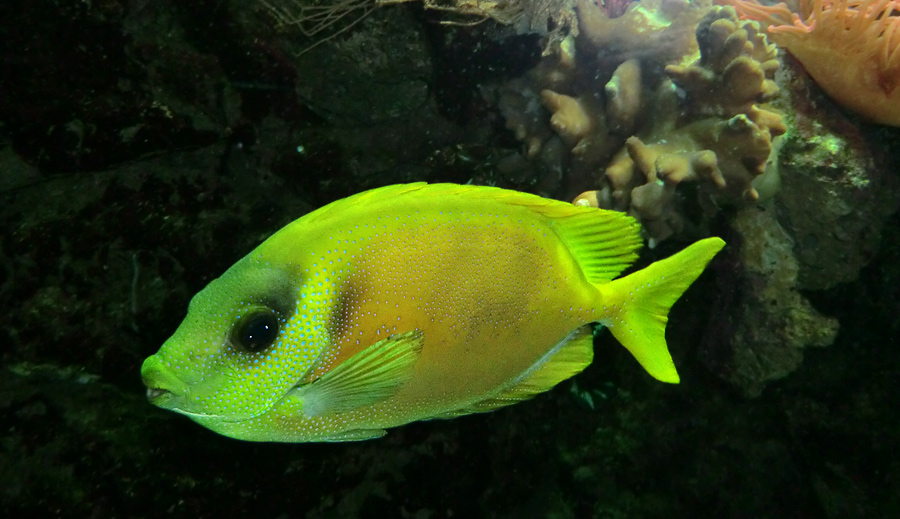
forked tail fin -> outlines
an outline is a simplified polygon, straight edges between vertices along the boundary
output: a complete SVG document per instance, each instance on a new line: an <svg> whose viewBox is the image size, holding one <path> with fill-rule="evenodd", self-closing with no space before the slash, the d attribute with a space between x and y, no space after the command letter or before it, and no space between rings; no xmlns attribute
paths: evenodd
<svg viewBox="0 0 900 519"><path fill-rule="evenodd" d="M662 382L679 383L679 377L665 342L665 328L670 308L701 273L707 264L726 243L721 239L714 237L698 241L671 257L658 261L639 271L622 278L598 286L603 296L606 317L601 321L624 347L628 349L649 374Z"/></svg>

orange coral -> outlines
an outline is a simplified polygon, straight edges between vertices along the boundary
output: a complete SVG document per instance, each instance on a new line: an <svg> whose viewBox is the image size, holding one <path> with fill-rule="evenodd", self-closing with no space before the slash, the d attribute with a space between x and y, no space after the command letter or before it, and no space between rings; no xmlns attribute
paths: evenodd
<svg viewBox="0 0 900 519"><path fill-rule="evenodd" d="M799 13L794 13L783 3L773 6L764 6L753 0L718 0L724 4L732 5L742 17L770 24L767 30L772 41L791 52L826 93L840 104L873 122L900 127L900 29L900 0L799 0Z"/></svg>

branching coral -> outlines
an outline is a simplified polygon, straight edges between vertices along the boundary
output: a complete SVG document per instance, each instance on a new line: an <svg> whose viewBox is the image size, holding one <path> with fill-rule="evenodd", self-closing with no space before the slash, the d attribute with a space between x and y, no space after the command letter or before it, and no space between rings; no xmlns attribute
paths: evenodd
<svg viewBox="0 0 900 519"><path fill-rule="evenodd" d="M684 128L702 146L715 151L720 162L719 169L727 172L728 181L716 182L719 187L728 187L732 196L740 196L755 200L759 196L751 181L764 172L772 147L772 138L784 133L786 129L779 114L760 107L759 103L767 101L777 94L778 88L772 79L778 66L774 45L768 44L764 35L759 33L757 24L737 23L731 10L718 8L710 11L698 27L697 32L701 58L689 66L668 66L666 71L671 80L686 93L685 111L695 116L712 116L726 119L700 119L690 123Z"/></svg>
<svg viewBox="0 0 900 519"><path fill-rule="evenodd" d="M598 6L582 1L578 7L581 32L577 40L544 61L526 77L509 85L500 101L507 123L527 145L528 156L536 160L559 160L560 143L569 153L561 159L572 184L599 183L599 189L579 197L575 202L626 211L640 219L651 245L685 230L687 212L711 217L721 202L739 203L759 197L752 182L765 171L773 153L773 138L786 131L779 115L761 105L779 92L772 79L777 66L776 52L753 22L739 22L734 9L672 0L649 0L631 6L621 18L609 19ZM688 181L699 185L692 203L677 186ZM685 210L687 204L699 205L700 209Z"/></svg>
<svg viewBox="0 0 900 519"><path fill-rule="evenodd" d="M734 6L742 17L757 20L768 25L767 30L772 40L796 57L816 82L832 99L870 121L900 127L900 3L896 0L799 0L799 13L794 13L783 3L773 6L762 6L754 0L720 0Z"/></svg>
<svg viewBox="0 0 900 519"><path fill-rule="evenodd" d="M688 66L668 65L665 72L683 94L683 100L677 104L677 115L670 111L656 112L656 119L639 133L640 137L631 137L626 146L626 154L620 154L608 167L606 173L612 187L611 200L613 206L620 209L629 207L652 225L663 226L651 232L658 238L679 230L677 212L656 210L652 215L670 213L668 222L658 222L640 209L650 204L644 192L650 190L659 194L657 205L671 204L673 187L684 181L707 181L705 186L715 188L715 198L736 201L743 199L756 200L759 196L751 182L764 172L772 149L772 138L786 132L780 116L757 105L774 96L779 91L772 78L778 66L774 49L753 24L738 23L732 10L713 8L696 28L701 57ZM671 189L647 188L646 184L663 183ZM659 93L664 97L672 90Z"/></svg>
<svg viewBox="0 0 900 519"><path fill-rule="evenodd" d="M629 4L621 16L613 16L597 2L589 0L578 0L577 9L579 28L580 45L583 49L595 53L602 66L606 62L621 62L631 58L641 58L644 62L667 63L677 62L697 48L692 32L699 18L709 4L703 1L693 2L686 0L645 0Z"/></svg>
<svg viewBox="0 0 900 519"><path fill-rule="evenodd" d="M692 31L709 5L702 0L695 2L684 0L648 0L630 4L622 16L610 18L602 6L588 0L579 0L577 7L579 22L579 36L565 40L524 77L510 82L501 92L499 104L508 126L526 146L526 156L552 170L566 170L572 184L596 183L597 172L602 171L629 136L646 123L656 97L654 91L663 79L665 64L681 62L684 56L693 56L698 48Z"/></svg>

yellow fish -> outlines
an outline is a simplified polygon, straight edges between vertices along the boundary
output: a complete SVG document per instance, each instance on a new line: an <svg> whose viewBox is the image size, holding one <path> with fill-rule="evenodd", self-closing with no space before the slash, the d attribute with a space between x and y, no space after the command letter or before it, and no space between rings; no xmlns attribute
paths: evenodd
<svg viewBox="0 0 900 519"><path fill-rule="evenodd" d="M496 409L531 397L582 371L592 360L592 322L605 325L654 378L675 384L679 379L664 339L668 310L724 245L720 238L708 238L624 278L614 279L636 259L641 243L637 221L621 213L573 205L518 192L489 187L418 183L377 188L333 203L296 220L265 241L191 299L186 319L158 353L144 361L141 374L152 404L181 413L223 435L243 440L290 442L359 440L383 436L385 429L418 420L451 417Z"/></svg>

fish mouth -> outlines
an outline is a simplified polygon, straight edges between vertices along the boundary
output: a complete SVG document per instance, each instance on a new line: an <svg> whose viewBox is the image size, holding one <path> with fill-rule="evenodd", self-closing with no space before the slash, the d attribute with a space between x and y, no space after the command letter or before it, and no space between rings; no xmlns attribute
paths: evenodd
<svg viewBox="0 0 900 519"><path fill-rule="evenodd" d="M141 378L146 390L146 397L152 405L187 416L203 424L210 420L220 423L229 422L240 422L256 418L272 410L281 400L277 400L257 414L246 416L235 416L228 414L219 414L204 412L191 396L191 385L177 376L167 360L158 354L146 358L141 368Z"/></svg>
<svg viewBox="0 0 900 519"><path fill-rule="evenodd" d="M153 404L157 405L162 399L167 398L174 396L171 391L161 388L148 387L146 394L147 399Z"/></svg>
<svg viewBox="0 0 900 519"><path fill-rule="evenodd" d="M177 404L188 392L188 385L172 373L166 362L156 354L146 359L141 369L141 377L144 384L147 388L146 394L148 401L152 404L162 408L173 409Z"/></svg>

